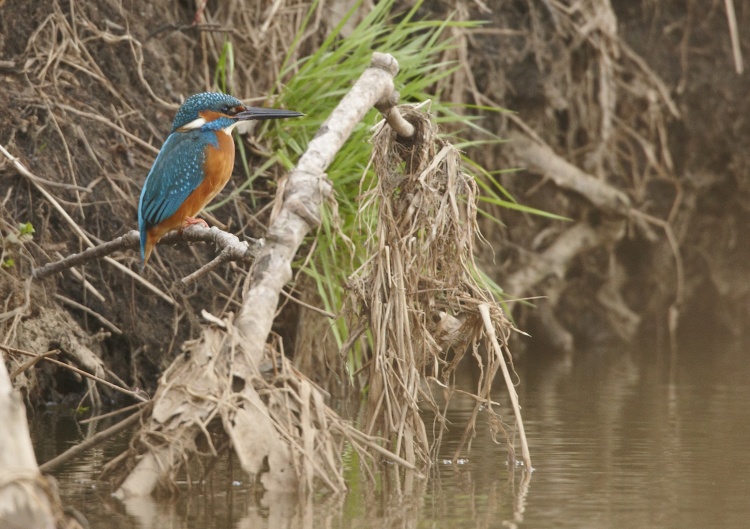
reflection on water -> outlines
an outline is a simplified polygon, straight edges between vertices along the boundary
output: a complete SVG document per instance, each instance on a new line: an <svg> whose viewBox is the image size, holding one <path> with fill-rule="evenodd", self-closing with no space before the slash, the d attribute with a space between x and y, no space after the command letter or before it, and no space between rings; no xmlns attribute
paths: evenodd
<svg viewBox="0 0 750 529"><path fill-rule="evenodd" d="M551 528L633 528L750 527L750 367L743 349L680 355L672 383L667 370L651 365L640 367L628 356L581 355L575 361L553 360L521 367L519 392L535 470L530 479L525 473L507 474L505 448L492 442L487 428L479 428L469 456L455 466L448 462L462 432L460 427L471 410L471 401L458 401L449 418L457 427L446 436L442 456L428 480L419 481L399 494L383 486L393 468L385 465L376 484L368 482L355 461L347 461L347 477L352 491L344 496L320 495L302 503L290 495L266 496L250 487L238 465L222 461L210 479L169 503L148 498L119 503L92 481L101 465L118 452L116 443L95 450L57 473L64 500L83 513L93 528L191 529L220 528L228 529L325 527L392 528L484 528L507 527ZM49 459L87 431L79 430L72 419L39 416L35 419L34 432L40 461ZM503 388L497 387L496 400L505 398Z"/></svg>

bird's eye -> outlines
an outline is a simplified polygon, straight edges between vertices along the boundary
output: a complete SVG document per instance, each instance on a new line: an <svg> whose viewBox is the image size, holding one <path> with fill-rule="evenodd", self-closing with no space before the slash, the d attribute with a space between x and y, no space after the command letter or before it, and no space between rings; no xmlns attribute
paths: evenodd
<svg viewBox="0 0 750 529"><path fill-rule="evenodd" d="M229 106L224 106L221 108L221 112L224 114L230 114L231 112L231 107Z"/></svg>

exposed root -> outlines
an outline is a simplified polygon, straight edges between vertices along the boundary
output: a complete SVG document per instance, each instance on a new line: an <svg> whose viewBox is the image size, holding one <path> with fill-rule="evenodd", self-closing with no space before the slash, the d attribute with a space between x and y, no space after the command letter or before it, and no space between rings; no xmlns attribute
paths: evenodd
<svg viewBox="0 0 750 529"><path fill-rule="evenodd" d="M548 316L553 314L558 299L576 297L575 288L560 296L568 269L585 261L587 282L596 283L611 270L628 266L616 252L638 238L655 244L660 236L649 217L666 223L667 229L680 233L678 212L683 206L682 184L676 173L671 149L679 143L668 138L669 121L682 118L672 90L646 60L631 48L621 34L621 23L611 3L594 1L564 2L552 0L543 2L527 1L493 6L491 13L470 2L459 2L456 16L464 21L483 16L492 22L485 27L470 29L459 38L460 45L448 58L472 65L457 70L445 83L456 101L469 96L477 105L510 108L518 114L497 114L495 133L511 141L473 157L486 168L496 166L501 159L506 167L518 167L543 176L537 183L513 174L498 179L505 189L529 205L576 220L572 233L563 225L531 216L518 223L514 214L496 208L493 213L507 221L504 230L520 251L505 258L503 268L492 275L507 274L510 280L502 285L512 299L545 294L553 295ZM578 308L598 304L605 319L615 323L627 315L628 324L610 329L623 338L632 338L640 321L632 315L633 295L624 282L607 281L607 295L581 297L573 301ZM681 298L682 285L679 245L665 229L677 263L667 298ZM685 24L684 57L690 40L692 1ZM530 248L526 241L543 239L552 252ZM654 198L654 187L665 188L666 208ZM581 244L575 249L559 251L571 237ZM623 222L625 229L613 230L599 224L604 219L605 224ZM500 55L482 53L489 47L503 49ZM731 35L731 2L725 2ZM570 344L560 327L554 333ZM564 261L547 260L561 254L567 254ZM516 304L517 316L523 317L524 309ZM579 238L585 230L595 236ZM578 223L591 223L583 231ZM542 318L555 326L555 319Z"/></svg>

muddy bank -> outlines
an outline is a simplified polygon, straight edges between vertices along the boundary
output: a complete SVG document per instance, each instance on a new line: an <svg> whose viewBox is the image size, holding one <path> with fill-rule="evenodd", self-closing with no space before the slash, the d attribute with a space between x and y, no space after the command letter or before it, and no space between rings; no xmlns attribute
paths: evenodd
<svg viewBox="0 0 750 529"><path fill-rule="evenodd" d="M531 331L536 341L571 350L583 345L615 343L644 336L660 339L709 332L738 332L749 315L747 275L750 249L743 238L748 222L748 139L748 74L736 74L726 11L720 3L707 8L696 2L581 4L567 11L548 3L517 2L489 10L473 3L460 3L457 17L487 21L485 26L458 36L458 48L447 56L465 65L440 86L445 99L514 109L515 116L488 114L482 124L498 135L519 141L468 152L490 170L531 166L531 171L506 173L498 179L520 202L571 219L573 223L505 210L492 210L505 224L484 223L480 226L491 245L477 250L496 283L515 285L508 297L548 296L537 308L513 307L518 326ZM210 87L226 36L231 35L238 67L233 91L241 96L264 94L276 80L280 61L306 8L294 5L273 13L267 5L249 11L233 1L198 13L184 4L95 2L41 5L11 0L0 7L1 143L34 174L24 176L5 158L0 161L4 255L0 286L5 304L3 340L21 349L88 348L131 387L150 388L185 340L199 335L201 308L216 314L231 306L232 293L243 275L231 267L209 277L202 286L182 289L173 282L189 273L194 255L207 260L207 248L165 248L145 279L176 301L170 304L139 281L135 252L116 257L132 274L105 262L91 263L77 273L30 284L27 280L31 268L133 229L138 192L181 97ZM555 180L561 161L627 197L623 212L592 203L591 197ZM229 203L212 213L242 236L263 236L267 213ZM27 321L50 313L61 310L75 342L47 338L46 345L33 342L21 330ZM83 385L54 382L54 375L31 394L36 401L82 391ZM308 33L298 53L310 52L336 20L336 12L322 9L316 31ZM291 340L298 331L293 317L277 322L275 331ZM546 148L533 165L524 141ZM739 28L748 27L748 9L738 4L736 15ZM33 240L18 241L20 224L34 226ZM439 5L425 4L418 15L442 17ZM539 266L532 281L523 274ZM560 260L540 267L550 256Z"/></svg>

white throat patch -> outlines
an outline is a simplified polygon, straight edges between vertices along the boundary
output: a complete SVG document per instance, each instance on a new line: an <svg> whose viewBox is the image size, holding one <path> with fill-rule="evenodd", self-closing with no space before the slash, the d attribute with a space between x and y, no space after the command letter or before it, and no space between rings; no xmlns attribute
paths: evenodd
<svg viewBox="0 0 750 529"><path fill-rule="evenodd" d="M222 131L226 133L227 135L231 135L232 130L241 122L239 121L234 121L232 124L222 129Z"/></svg>
<svg viewBox="0 0 750 529"><path fill-rule="evenodd" d="M180 130L192 130L201 128L202 126L206 124L206 120L201 117L189 122L181 127L180 126Z"/></svg>

